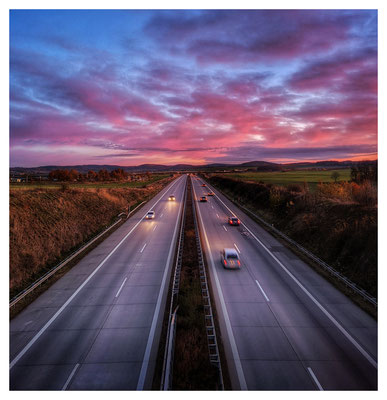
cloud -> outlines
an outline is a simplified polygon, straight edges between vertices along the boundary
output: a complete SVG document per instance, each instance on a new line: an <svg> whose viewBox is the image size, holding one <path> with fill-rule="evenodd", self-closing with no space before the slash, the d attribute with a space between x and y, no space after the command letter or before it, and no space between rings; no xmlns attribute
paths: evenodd
<svg viewBox="0 0 387 400"><path fill-rule="evenodd" d="M105 43L111 41L111 46L101 46L98 41L78 41L72 32L56 32L51 36L29 36L19 25L17 35L11 39L10 66L10 130L11 158L23 161L28 153L36 155L39 148L45 151L45 161L62 146L64 150L80 148L77 160L84 155L85 159L129 157L131 162L152 160L156 162L197 162L256 158L263 157L307 157L322 158L342 155L348 157L369 153L373 156L377 141L377 82L376 13L372 11L291 10L215 11L184 11L144 11L143 26L131 19L130 13L124 16L138 27L129 32L118 27L106 29Z"/></svg>
<svg viewBox="0 0 387 400"><path fill-rule="evenodd" d="M312 160L349 159L358 156L362 156L366 157L370 155L375 155L377 151L376 145L351 145L319 147L308 147L270 148L259 146L252 146L254 145L236 147L223 153L221 157L213 157L207 158L207 162L218 161L216 162L229 161L231 157L235 161L241 162L245 161L258 160L278 161L285 160Z"/></svg>
<svg viewBox="0 0 387 400"><path fill-rule="evenodd" d="M147 25L144 31L158 41L165 44L172 53L180 53L194 57L200 63L223 63L230 64L274 60L288 60L296 57L325 52L357 38L352 31L353 25L363 23L370 18L370 14L359 11L338 12L333 10L318 11L308 10L249 10L248 12L242 11L207 11L196 14L184 12L172 14L168 13L154 16Z"/></svg>
<svg viewBox="0 0 387 400"><path fill-rule="evenodd" d="M354 84L354 76L360 77L365 73L368 78L372 77L376 82L376 72L377 54L375 49L367 48L356 52L335 54L326 58L316 60L306 63L304 67L297 71L288 81L290 88L297 90L307 90L326 89L328 86L330 90L337 90L344 89L342 85L346 85L349 90L348 83Z"/></svg>

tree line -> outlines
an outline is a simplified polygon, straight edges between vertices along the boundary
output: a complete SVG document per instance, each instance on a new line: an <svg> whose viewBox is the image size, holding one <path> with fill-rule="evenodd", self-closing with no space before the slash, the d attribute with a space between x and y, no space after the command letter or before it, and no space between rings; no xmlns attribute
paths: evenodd
<svg viewBox="0 0 387 400"><path fill-rule="evenodd" d="M368 181L372 183L377 183L377 177L378 179L377 170L377 163L376 161L374 162L360 162L357 164L351 167L351 180L352 182L361 183Z"/></svg>
<svg viewBox="0 0 387 400"><path fill-rule="evenodd" d="M83 174L74 169L69 170L63 169L59 169L51 171L48 176L48 179L52 181L69 181L79 181L83 182L87 181L91 182L98 181L100 182L105 181L118 181L129 180L129 174L121 168L117 168L110 172L105 169L102 169L97 172L90 170L86 173ZM148 171L146 174L148 180L150 180L150 174Z"/></svg>

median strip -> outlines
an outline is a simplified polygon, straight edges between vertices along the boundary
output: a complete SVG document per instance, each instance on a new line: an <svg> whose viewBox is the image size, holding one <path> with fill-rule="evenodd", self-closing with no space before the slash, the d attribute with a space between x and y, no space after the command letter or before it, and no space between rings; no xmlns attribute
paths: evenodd
<svg viewBox="0 0 387 400"><path fill-rule="evenodd" d="M220 366L215 327L212 322L209 326L207 321L212 321L212 314L208 288L205 289L206 278L199 266L203 263L199 259L197 239L195 232L194 212L193 208L192 183L188 179L187 195L181 258L181 268L179 274L179 287L178 296L173 307L173 319L176 328L174 340L173 374L166 371L167 378L170 373L172 379L165 389L180 390L216 390L223 389L223 381ZM203 289L207 293L205 302L203 296ZM208 335L210 333L210 341Z"/></svg>

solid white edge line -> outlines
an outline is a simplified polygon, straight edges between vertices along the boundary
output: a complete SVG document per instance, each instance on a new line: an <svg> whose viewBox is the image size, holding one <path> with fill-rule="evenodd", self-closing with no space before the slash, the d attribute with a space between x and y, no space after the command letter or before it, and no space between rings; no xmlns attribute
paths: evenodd
<svg viewBox="0 0 387 400"><path fill-rule="evenodd" d="M268 297L263 289L260 284L258 280L255 280L259 288L267 301L267 302L271 302L270 301Z"/></svg>
<svg viewBox="0 0 387 400"><path fill-rule="evenodd" d="M144 390L145 380L150 358L151 349L153 344L157 322L160 311L161 306L161 302L163 295L169 268L168 267L171 260L173 247L176 241L176 236L180 218L183 202L181 201L180 207L177 218L176 222L173 236L166 264L158 297L155 310L147 343L141 368L136 390Z"/></svg>
<svg viewBox="0 0 387 400"><path fill-rule="evenodd" d="M64 391L66 390L70 382L76 371L80 365L81 364L77 363L70 374L64 385L61 390Z"/></svg>
<svg viewBox="0 0 387 400"><path fill-rule="evenodd" d="M30 348L56 319L68 305L91 279L126 239L135 229L143 220L148 211L144 215L128 233L124 237L105 258L81 285L70 297L51 318L39 331L11 362L9 369L11 370L13 367L20 359ZM171 183L171 187L167 187L164 192L150 210L161 200L167 191L171 189L181 179L177 178L174 182Z"/></svg>
<svg viewBox="0 0 387 400"><path fill-rule="evenodd" d="M199 207L197 207L198 213L203 231L204 237L208 250L212 270L214 275L217 292L219 296L220 301L228 335L233 356L233 358L236 369L241 390L248 390L242 367L234 336L232 330L230 320L227 311L222 291L216 269L212 255L211 249ZM195 193L194 185L192 186Z"/></svg>
<svg viewBox="0 0 387 400"><path fill-rule="evenodd" d="M236 249L239 253L240 255L241 253L241 252L237 245L234 243L234 245Z"/></svg>
<svg viewBox="0 0 387 400"><path fill-rule="evenodd" d="M322 386L315 375L313 371L310 367L307 367L308 370L313 379L320 391L324 391L323 387Z"/></svg>
<svg viewBox="0 0 387 400"><path fill-rule="evenodd" d="M140 251L141 254L144 250L147 244L146 242Z"/></svg>
<svg viewBox="0 0 387 400"><path fill-rule="evenodd" d="M126 276L123 282L120 287L115 296L117 298L119 295L124 285L127 280L127 278Z"/></svg>
<svg viewBox="0 0 387 400"><path fill-rule="evenodd" d="M331 321L342 333L357 349L369 362L377 370L377 362L373 358L347 331L319 302L302 284L282 263L255 235L245 224L241 222L241 223L250 233L255 239L266 251L281 267L293 280L301 289L315 304ZM220 202L235 216L236 216L230 208L216 195Z"/></svg>

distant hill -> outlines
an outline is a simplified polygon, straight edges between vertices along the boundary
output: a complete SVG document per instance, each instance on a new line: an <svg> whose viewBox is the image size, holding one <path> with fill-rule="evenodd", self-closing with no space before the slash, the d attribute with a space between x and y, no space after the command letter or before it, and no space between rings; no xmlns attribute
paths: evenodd
<svg viewBox="0 0 387 400"><path fill-rule="evenodd" d="M95 164L83 165L61 166L51 165L28 168L20 167L11 167L10 170L11 175L20 174L31 174L48 175L52 170L61 169L69 170L74 169L81 173L86 173L91 170L97 172L103 168L110 172L115 169L120 168L129 173L155 172L197 171L223 169L221 170L244 169L255 169L259 171L275 171L283 169L322 168L347 168L358 163L354 161L341 161L327 160L329 161L286 163L282 164L263 161L253 161L236 164L215 163L202 165L179 164L170 166L159 164L143 164L136 166L102 165ZM375 163L378 161L366 161L370 163Z"/></svg>
<svg viewBox="0 0 387 400"><path fill-rule="evenodd" d="M249 161L251 162L246 162L238 165L241 167L250 167L275 166L280 166L280 164L270 162L262 161Z"/></svg>

